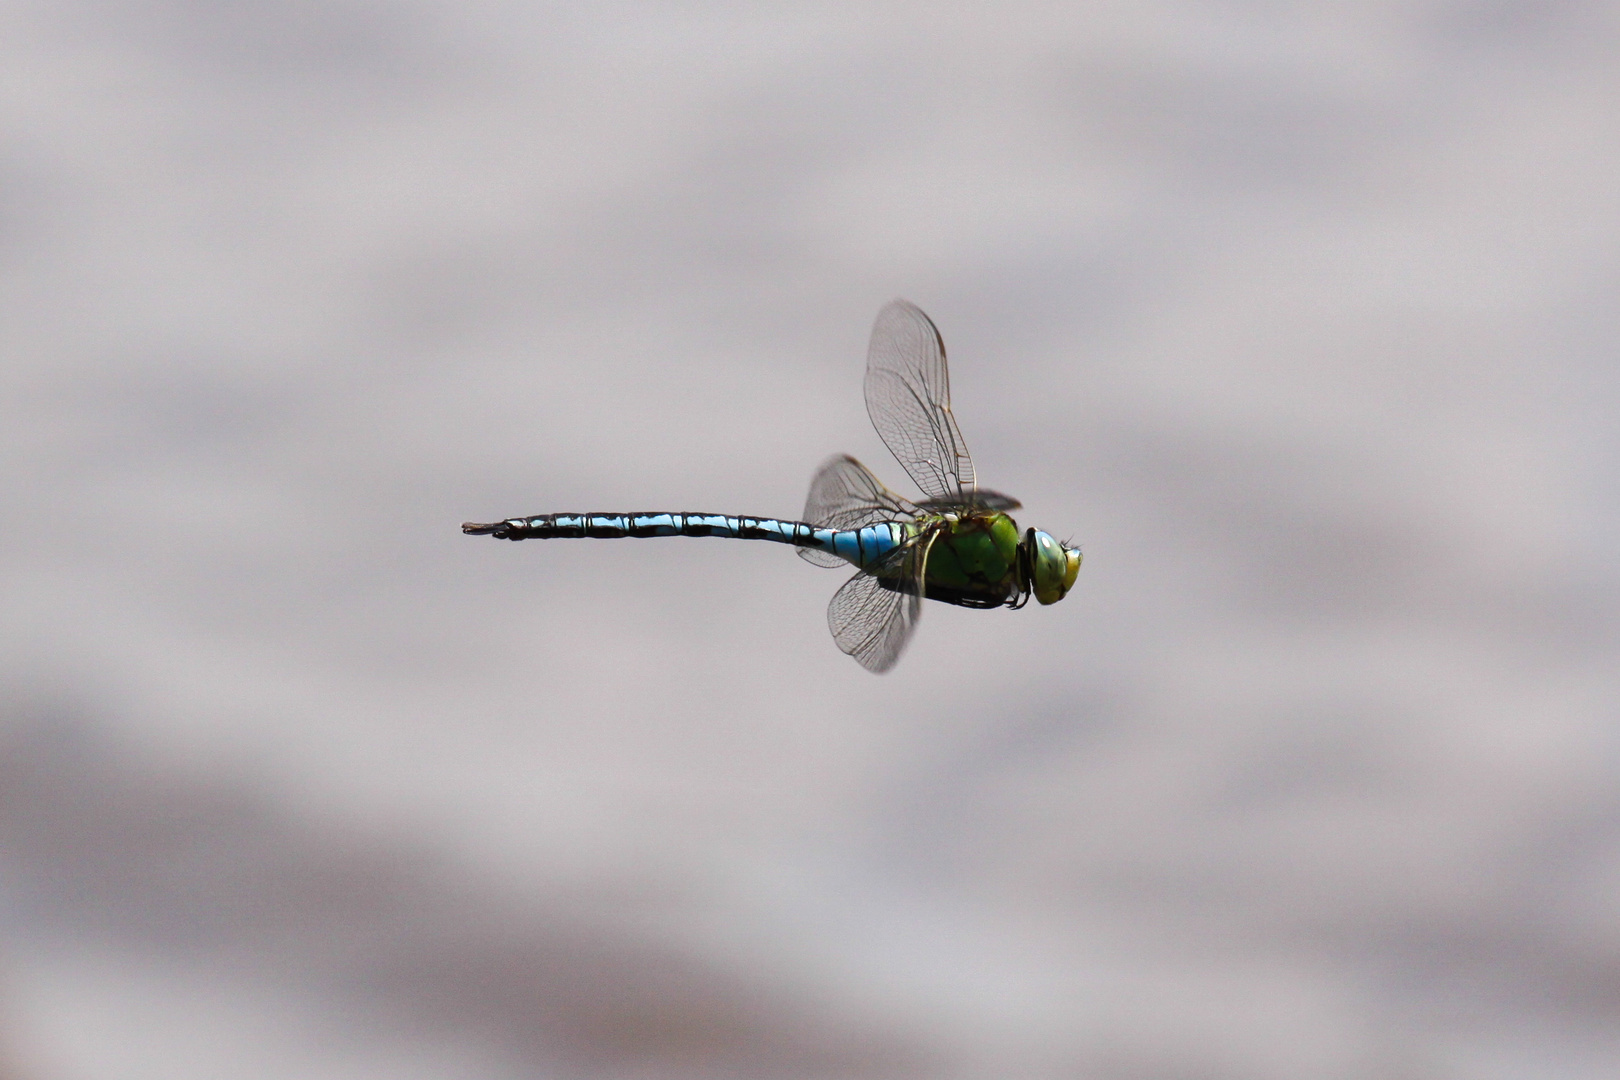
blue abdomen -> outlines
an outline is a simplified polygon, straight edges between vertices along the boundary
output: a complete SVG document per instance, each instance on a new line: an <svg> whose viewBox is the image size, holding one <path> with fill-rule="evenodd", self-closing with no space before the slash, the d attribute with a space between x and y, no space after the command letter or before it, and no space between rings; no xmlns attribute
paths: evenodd
<svg viewBox="0 0 1620 1080"><path fill-rule="evenodd" d="M464 533L489 535L509 540L567 538L645 538L679 536L764 540L824 551L862 568L872 566L906 540L905 526L898 522L883 522L856 530L832 530L805 523L779 519L694 513L645 512L637 513L560 513L513 519L491 524L465 523Z"/></svg>

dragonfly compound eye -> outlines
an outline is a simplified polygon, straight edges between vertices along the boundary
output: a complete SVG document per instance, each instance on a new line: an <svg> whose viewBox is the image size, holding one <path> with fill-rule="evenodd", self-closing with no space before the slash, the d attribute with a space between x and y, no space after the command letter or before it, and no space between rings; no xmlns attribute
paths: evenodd
<svg viewBox="0 0 1620 1080"><path fill-rule="evenodd" d="M1063 598L1073 585L1080 565L1080 554L1078 550L1066 548L1047 533L1031 529L1031 552L1033 575L1033 592L1038 602L1044 605L1055 603Z"/></svg>

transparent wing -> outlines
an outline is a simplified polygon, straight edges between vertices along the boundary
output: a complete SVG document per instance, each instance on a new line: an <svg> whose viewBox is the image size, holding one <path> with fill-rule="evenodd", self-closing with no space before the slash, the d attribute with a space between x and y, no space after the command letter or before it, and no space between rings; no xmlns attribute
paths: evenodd
<svg viewBox="0 0 1620 1080"><path fill-rule="evenodd" d="M841 455L829 459L818 471L811 484L802 519L819 527L841 530L857 529L884 521L912 521L918 514L917 507L888 489L865 467L852 457ZM847 566L847 562L836 555L810 548L798 548L800 556L816 565L828 567Z"/></svg>
<svg viewBox="0 0 1620 1080"><path fill-rule="evenodd" d="M893 667L910 638L920 614L927 557L933 542L933 536L920 540L898 550L890 560L874 572L860 571L833 596L828 609L828 624L839 648L873 673L883 673Z"/></svg>
<svg viewBox="0 0 1620 1080"><path fill-rule="evenodd" d="M894 300L879 313L871 338L865 382L865 395L869 417L886 445L929 499L956 504L972 502L976 481L972 460L951 411L947 363L943 341L932 321L918 308L905 300Z"/></svg>
<svg viewBox="0 0 1620 1080"><path fill-rule="evenodd" d="M994 511L1008 511L1020 509L1022 505L1020 501L1003 493L983 488L979 488L971 493L971 501L974 506ZM962 504L954 500L927 499L916 505L923 511L947 511L960 509Z"/></svg>

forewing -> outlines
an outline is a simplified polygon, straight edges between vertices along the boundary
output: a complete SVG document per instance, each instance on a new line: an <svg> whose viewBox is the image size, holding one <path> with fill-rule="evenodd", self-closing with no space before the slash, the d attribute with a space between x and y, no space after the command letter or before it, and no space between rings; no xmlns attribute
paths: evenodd
<svg viewBox="0 0 1620 1080"><path fill-rule="evenodd" d="M917 507L888 489L864 466L852 457L840 454L824 463L812 481L802 520L822 528L849 530L887 521L910 521L918 515ZM800 556L819 566L849 565L841 557L812 548L798 548Z"/></svg>
<svg viewBox="0 0 1620 1080"><path fill-rule="evenodd" d="M976 488L971 495L972 506L993 511L1010 511L1020 509L1022 505L1020 501L1003 493L983 488ZM939 500L929 499L917 504L922 511L950 511L960 509L963 504L955 500Z"/></svg>
<svg viewBox="0 0 1620 1080"><path fill-rule="evenodd" d="M943 341L932 321L918 308L905 300L894 300L881 311L873 328L865 384L865 397L870 418L881 438L928 498L955 503L970 501L976 483L972 460L951 411L947 363Z"/></svg>
<svg viewBox="0 0 1620 1080"><path fill-rule="evenodd" d="M883 673L893 667L910 638L920 615L927 553L933 541L931 537L898 550L889 564L878 568L879 577L864 570L856 574L833 596L828 609L829 626L839 648L873 673ZM887 589L885 582L899 586Z"/></svg>

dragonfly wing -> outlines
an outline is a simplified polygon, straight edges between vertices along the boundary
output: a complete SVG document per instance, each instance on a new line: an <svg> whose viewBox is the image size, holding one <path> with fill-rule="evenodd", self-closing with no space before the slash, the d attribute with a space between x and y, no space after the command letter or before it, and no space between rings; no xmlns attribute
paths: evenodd
<svg viewBox="0 0 1620 1080"><path fill-rule="evenodd" d="M818 527L845 530L858 529L885 521L912 521L918 514L917 507L888 489L864 466L852 457L841 455L829 459L818 471L811 484L802 519ZM798 548L800 556L819 566L849 565L844 559L826 552L810 548Z"/></svg>
<svg viewBox="0 0 1620 1080"><path fill-rule="evenodd" d="M879 313L871 336L864 394L870 418L883 441L929 499L959 503L971 501L976 482L972 460L951 411L947 362L942 338L931 320L919 308L904 300L894 300Z"/></svg>
<svg viewBox="0 0 1620 1080"><path fill-rule="evenodd" d="M817 566L828 568L833 568L850 565L848 561L839 556L832 553L811 548L799 547L797 551L801 558Z"/></svg>
<svg viewBox="0 0 1620 1080"><path fill-rule="evenodd" d="M932 545L933 537L901 549L876 575L863 570L854 576L833 596L828 609L829 626L839 648L873 673L883 673L893 667L911 636L921 612L927 554Z"/></svg>
<svg viewBox="0 0 1620 1080"><path fill-rule="evenodd" d="M1003 493L978 487L971 495L972 505L979 508L995 511L1010 511L1020 509L1022 505L1020 501ZM962 504L955 500L940 500L928 499L918 504L923 511L951 511L961 509Z"/></svg>

